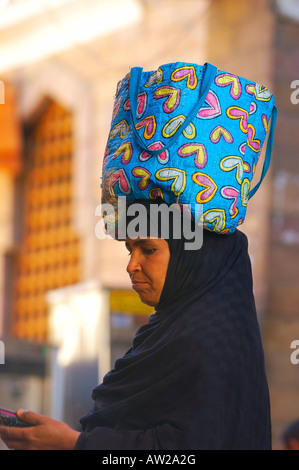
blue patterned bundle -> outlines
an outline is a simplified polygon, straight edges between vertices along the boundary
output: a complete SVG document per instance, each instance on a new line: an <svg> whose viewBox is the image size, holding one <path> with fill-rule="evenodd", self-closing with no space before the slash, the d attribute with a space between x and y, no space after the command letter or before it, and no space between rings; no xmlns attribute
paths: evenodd
<svg viewBox="0 0 299 470"><path fill-rule="evenodd" d="M248 201L257 190L268 169L270 163L277 112L274 97L267 88L250 80L219 70L211 64L199 65L178 62L164 65L152 72L145 72L137 66L118 84L111 126L104 159L103 172L103 188L115 196L125 196L131 200L141 199L162 200L169 204L176 203L188 205L195 220L200 206L200 219L206 229L224 234L233 232L245 219ZM252 179L268 130L269 134L266 154L260 181L254 188L250 188Z"/></svg>

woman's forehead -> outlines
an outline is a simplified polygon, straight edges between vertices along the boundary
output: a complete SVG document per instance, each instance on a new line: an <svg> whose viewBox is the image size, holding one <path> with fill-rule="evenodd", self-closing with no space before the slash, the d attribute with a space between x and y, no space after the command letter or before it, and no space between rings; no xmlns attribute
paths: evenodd
<svg viewBox="0 0 299 470"><path fill-rule="evenodd" d="M138 237L135 239L129 238L131 237L126 237L125 244L127 246L134 247L132 246L145 245L152 244L159 245L163 245L168 242L163 239L156 237Z"/></svg>

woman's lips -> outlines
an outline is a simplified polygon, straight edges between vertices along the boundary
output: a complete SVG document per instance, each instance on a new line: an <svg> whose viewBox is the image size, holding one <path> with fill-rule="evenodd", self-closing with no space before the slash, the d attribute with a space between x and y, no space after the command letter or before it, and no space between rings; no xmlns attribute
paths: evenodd
<svg viewBox="0 0 299 470"><path fill-rule="evenodd" d="M149 283L142 281L133 280L132 283L132 288L136 290L141 289L146 285Z"/></svg>

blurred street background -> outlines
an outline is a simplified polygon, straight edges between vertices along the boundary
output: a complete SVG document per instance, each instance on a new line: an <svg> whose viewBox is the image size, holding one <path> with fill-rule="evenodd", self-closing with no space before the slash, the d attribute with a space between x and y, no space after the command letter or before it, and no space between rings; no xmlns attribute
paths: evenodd
<svg viewBox="0 0 299 470"><path fill-rule="evenodd" d="M117 83L136 65L150 71L165 63L181 61L202 64L209 61L221 69L261 83L274 93L279 111L271 168L260 189L249 204L246 221L240 228L248 235L253 270L256 301L263 340L271 400L274 449L283 427L299 417L299 360L291 360L293 341L299 341L299 0L0 0L0 336L5 348L5 363L0 365L0 407L14 409L21 407L59 419L79 430L79 418L91 407L91 391L113 365L116 358L127 350L138 326L146 322L151 310L142 304L131 288L125 268L128 258L123 244L107 239L97 239L95 229L99 219L96 209L100 202L101 169L111 118Z"/></svg>

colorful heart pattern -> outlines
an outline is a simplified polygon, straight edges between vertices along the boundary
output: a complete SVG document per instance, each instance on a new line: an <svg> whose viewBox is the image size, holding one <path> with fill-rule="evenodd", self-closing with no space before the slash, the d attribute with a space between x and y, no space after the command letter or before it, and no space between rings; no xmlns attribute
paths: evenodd
<svg viewBox="0 0 299 470"><path fill-rule="evenodd" d="M190 144L185 144L178 149L178 155L183 158L186 157L193 156L194 154L194 164L198 169L204 168L207 162L207 154L206 149L204 145L199 143L194 143Z"/></svg>
<svg viewBox="0 0 299 470"><path fill-rule="evenodd" d="M114 159L120 156L121 156L121 162L124 166L125 165L129 163L131 159L133 154L133 150L132 145L130 141L126 142L121 145L117 149L114 153L112 157Z"/></svg>
<svg viewBox="0 0 299 470"><path fill-rule="evenodd" d="M119 185L118 186L119 190L122 195L127 196L131 194L131 186L128 178L126 173L124 169L121 169L116 171L111 175L109 179L109 183L108 183L114 193L115 193L115 186Z"/></svg>
<svg viewBox="0 0 299 470"><path fill-rule="evenodd" d="M171 81L172 79L175 83L176 82L187 79L186 86L190 89L195 89L197 86L198 81L196 73L194 66L182 66L184 67L177 68L171 75Z"/></svg>
<svg viewBox="0 0 299 470"><path fill-rule="evenodd" d="M247 133L248 129L248 123L249 115L248 111L236 106L234 106L227 109L227 116L231 119L235 119L239 120L239 126L243 133Z"/></svg>
<svg viewBox="0 0 299 470"><path fill-rule="evenodd" d="M163 73L161 69L162 68L158 68L158 70L152 73L147 81L144 86L147 88L153 85L154 84L158 84L162 82L163 78Z"/></svg>
<svg viewBox="0 0 299 470"><path fill-rule="evenodd" d="M212 226L212 230L216 232L221 233L225 230L226 222L226 215L225 210L221 209L210 209L206 211L205 211L201 217L201 221L202 221L204 225Z"/></svg>
<svg viewBox="0 0 299 470"><path fill-rule="evenodd" d="M202 106L198 112L196 117L202 119L214 119L222 115L221 109L220 102L218 97L214 91L210 90L207 95L204 105Z"/></svg>
<svg viewBox="0 0 299 470"><path fill-rule="evenodd" d="M155 151L161 149L161 153L157 155L157 159L159 163L164 165L168 163L169 159L169 153L168 149L164 150L164 144L160 141L153 143L149 145L148 149L150 150L154 150ZM145 162L149 160L151 158L153 158L152 154L148 153L145 151L139 155L139 159L141 162Z"/></svg>
<svg viewBox="0 0 299 470"><path fill-rule="evenodd" d="M262 101L270 101L272 97L272 93L265 87L260 84L248 84L250 85L246 85L246 91L250 94L254 95L257 100Z"/></svg>
<svg viewBox="0 0 299 470"><path fill-rule="evenodd" d="M110 135L110 139L111 139L115 138L119 133L120 138L123 139L125 138L129 131L129 125L127 121L126 120L122 120L122 121L115 125L111 130Z"/></svg>
<svg viewBox="0 0 299 470"><path fill-rule="evenodd" d="M239 211L237 207L238 198L239 196L239 192L235 187L231 186L226 186L221 188L221 194L223 198L232 200L232 204L229 208L229 213L231 217L232 218L236 217Z"/></svg>
<svg viewBox="0 0 299 470"><path fill-rule="evenodd" d="M231 133L221 125L219 125L215 128L214 128L210 135L210 138L211 142L216 143L218 143L222 137L227 143L231 144L233 142L233 138Z"/></svg>
<svg viewBox="0 0 299 470"><path fill-rule="evenodd" d="M137 103L136 116L138 119L142 117L146 109L147 103L147 96L146 92L143 92L138 94ZM130 99L127 99L124 104L122 108L126 111L130 111L131 109Z"/></svg>
<svg viewBox="0 0 299 470"><path fill-rule="evenodd" d="M269 120L265 114L263 114L262 117L262 123L265 130L265 133L267 133L269 129L269 125L270 117Z"/></svg>
<svg viewBox="0 0 299 470"><path fill-rule="evenodd" d="M260 149L260 140L256 139L254 139L255 135L255 129L252 125L248 125L247 139L247 143L248 145L254 152L258 153Z"/></svg>
<svg viewBox="0 0 299 470"><path fill-rule="evenodd" d="M186 172L183 170L175 168L170 168L168 169L161 169L156 172L156 178L160 181L171 181L171 191L172 191L174 195L179 196L184 192L186 185Z"/></svg>
<svg viewBox="0 0 299 470"><path fill-rule="evenodd" d="M159 188L154 188L150 190L149 195L150 199L159 199L164 200L164 198L162 190Z"/></svg>
<svg viewBox="0 0 299 470"><path fill-rule="evenodd" d="M145 190L148 186L150 182L151 173L149 171L142 167L134 167L132 171L132 175L135 177L139 178L138 187L141 190Z"/></svg>
<svg viewBox="0 0 299 470"><path fill-rule="evenodd" d="M200 94L205 71L204 67L185 63L161 65L156 71L143 73L137 94L137 103L132 107L129 96L130 73L118 85L112 116L112 123L104 159L104 171L110 176L106 179L113 194L155 200L164 200L168 203L178 202L192 205L200 204L203 208L201 220L205 227L219 233L230 233L244 221L249 197L250 185L266 135L269 130L274 97L267 88L230 73L218 71L198 109L194 108ZM132 129L131 112L136 114L136 130L144 145L142 149L136 141ZM185 125L189 115L194 109L194 118Z"/></svg>
<svg viewBox="0 0 299 470"><path fill-rule="evenodd" d="M238 100L240 97L242 92L242 88L239 77L235 75L224 73L217 76L216 81L217 85L221 87L229 87L230 89L230 94L233 99Z"/></svg>
<svg viewBox="0 0 299 470"><path fill-rule="evenodd" d="M195 172L192 176L193 181L197 184L203 187L203 188L196 196L196 201L199 203L203 204L211 200L215 194L217 190L217 186L210 176L200 172Z"/></svg>
<svg viewBox="0 0 299 470"><path fill-rule="evenodd" d="M235 170L235 174L236 178L238 184L241 185L244 177L244 172L250 173L250 165L246 162L244 162L242 158L238 156L228 156L223 158L220 162L220 167L223 171L228 172Z"/></svg>
<svg viewBox="0 0 299 470"><path fill-rule="evenodd" d="M155 116L149 116L145 118L137 124L136 125L136 129L138 130L144 128L144 133L143 135L146 140L148 140L152 138L155 133L156 129L156 121Z"/></svg>
<svg viewBox="0 0 299 470"><path fill-rule="evenodd" d="M167 87L163 86L158 88L157 88L154 94L154 99L157 99L166 98L166 99L163 105L163 111L166 113L170 113L172 112L179 106L181 93L180 89L170 86Z"/></svg>

